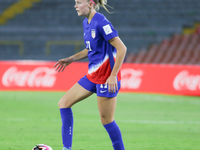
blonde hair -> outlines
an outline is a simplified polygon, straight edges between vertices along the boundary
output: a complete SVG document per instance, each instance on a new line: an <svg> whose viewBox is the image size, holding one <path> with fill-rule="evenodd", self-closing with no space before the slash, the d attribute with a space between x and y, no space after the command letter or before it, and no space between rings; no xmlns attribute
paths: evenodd
<svg viewBox="0 0 200 150"><path fill-rule="evenodd" d="M100 6L104 8L108 13L111 13L107 8L106 6L111 7L109 8L113 8L108 5L107 4L107 0L93 0L96 5L94 6L96 11L99 11L100 7Z"/></svg>

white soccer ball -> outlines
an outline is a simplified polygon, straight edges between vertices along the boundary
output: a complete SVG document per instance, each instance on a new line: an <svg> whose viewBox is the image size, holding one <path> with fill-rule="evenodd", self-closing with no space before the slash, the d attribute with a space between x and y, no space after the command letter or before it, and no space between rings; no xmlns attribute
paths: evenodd
<svg viewBox="0 0 200 150"><path fill-rule="evenodd" d="M50 146L43 144L39 144L35 146L32 150L53 150Z"/></svg>

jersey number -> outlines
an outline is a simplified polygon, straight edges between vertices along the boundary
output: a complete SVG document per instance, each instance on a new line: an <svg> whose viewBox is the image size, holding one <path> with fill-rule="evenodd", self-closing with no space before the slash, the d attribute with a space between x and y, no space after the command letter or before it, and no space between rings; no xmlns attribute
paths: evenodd
<svg viewBox="0 0 200 150"><path fill-rule="evenodd" d="M92 51L90 44L90 41L86 41L87 47L89 50L90 51Z"/></svg>
<svg viewBox="0 0 200 150"><path fill-rule="evenodd" d="M100 87L101 88L108 88L107 85L108 84L103 84L105 85L101 84Z"/></svg>

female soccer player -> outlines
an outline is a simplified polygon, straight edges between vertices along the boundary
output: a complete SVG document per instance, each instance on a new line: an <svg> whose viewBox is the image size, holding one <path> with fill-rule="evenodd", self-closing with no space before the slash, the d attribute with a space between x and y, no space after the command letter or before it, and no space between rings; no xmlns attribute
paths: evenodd
<svg viewBox="0 0 200 150"><path fill-rule="evenodd" d="M118 32L114 29L111 23L101 14L97 12L100 6L104 7L108 11L105 5L107 4L107 0L75 0L75 8L79 16L84 16L86 17L83 22L84 34L84 40L86 48L80 52L67 58L61 59L53 66L56 67L56 71L61 72L71 63L88 57L89 61L88 69L88 73L75 84L60 100L58 105L60 109L62 124L62 130L63 150L72 150L73 123L73 116L71 107L76 103L86 98L94 93L98 94L97 95L98 108L99 110L101 121L103 125L108 133L112 142L114 150L125 150L120 130L114 119L114 115L116 106L117 96L118 91L120 88L120 68L123 62L126 52L127 48L123 43L118 36Z"/></svg>

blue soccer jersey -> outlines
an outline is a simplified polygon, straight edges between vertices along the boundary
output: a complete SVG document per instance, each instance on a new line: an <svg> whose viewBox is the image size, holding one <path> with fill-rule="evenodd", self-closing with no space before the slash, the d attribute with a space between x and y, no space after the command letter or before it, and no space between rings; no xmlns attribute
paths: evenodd
<svg viewBox="0 0 200 150"><path fill-rule="evenodd" d="M86 17L83 22L84 34L84 40L86 47L89 51L88 52L88 57L89 61L88 68L88 72L86 75L89 80L94 83L99 84L104 84L109 76L110 76L112 68L113 68L115 59L116 57L116 48L111 45L108 41L109 40L113 38L118 36L118 33L114 28L111 23L107 20L105 16L99 13L96 13L93 17L90 23L91 24L88 24L88 20ZM119 71L118 76L118 82L121 78L121 75Z"/></svg>

